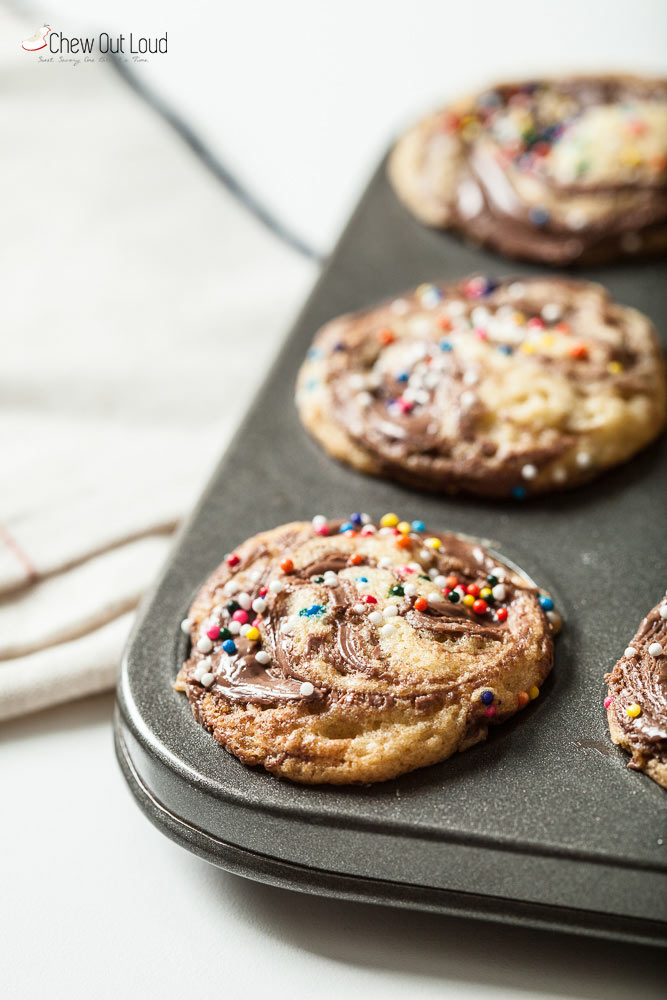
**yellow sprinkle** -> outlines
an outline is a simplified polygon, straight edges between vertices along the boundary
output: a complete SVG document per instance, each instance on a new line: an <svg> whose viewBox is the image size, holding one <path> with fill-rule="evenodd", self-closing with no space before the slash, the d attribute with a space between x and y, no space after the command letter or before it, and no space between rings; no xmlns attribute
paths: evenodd
<svg viewBox="0 0 667 1000"><path fill-rule="evenodd" d="M539 694L539 689L536 685L532 685L529 689L528 693L531 700L535 700Z"/></svg>
<svg viewBox="0 0 667 1000"><path fill-rule="evenodd" d="M519 311L514 312L512 318L515 324L524 324L526 319L525 315Z"/></svg>
<svg viewBox="0 0 667 1000"><path fill-rule="evenodd" d="M408 534L411 529L410 523L403 521L398 523L397 527L399 531L403 534Z"/></svg>
<svg viewBox="0 0 667 1000"><path fill-rule="evenodd" d="M432 537L425 540L425 545L431 548L436 550L440 548L442 544L440 538Z"/></svg>
<svg viewBox="0 0 667 1000"><path fill-rule="evenodd" d="M486 587L480 590L480 596L482 599L486 599L493 594L490 588Z"/></svg>
<svg viewBox="0 0 667 1000"><path fill-rule="evenodd" d="M621 362L617 361L610 361L607 366L607 371L611 374L618 374L623 371L623 366Z"/></svg>
<svg viewBox="0 0 667 1000"><path fill-rule="evenodd" d="M550 334L544 334L540 339L540 346L547 348L553 346L554 342L554 337Z"/></svg>
<svg viewBox="0 0 667 1000"><path fill-rule="evenodd" d="M636 703L633 703L626 708L627 715L632 718L636 718L641 715L642 709L640 705Z"/></svg>
<svg viewBox="0 0 667 1000"><path fill-rule="evenodd" d="M386 513L381 519L381 527L394 527L398 524L399 520L396 514L392 513Z"/></svg>
<svg viewBox="0 0 667 1000"><path fill-rule="evenodd" d="M480 122L472 121L462 128L462 134L465 139L474 139L481 133L481 127L479 123Z"/></svg>
<svg viewBox="0 0 667 1000"><path fill-rule="evenodd" d="M529 342L525 342L521 344L521 348L522 352L527 354L531 354L535 352L535 345Z"/></svg>
<svg viewBox="0 0 667 1000"><path fill-rule="evenodd" d="M642 162L642 157L639 151L636 147L625 147L621 152L619 157L622 164L629 166L639 166Z"/></svg>
<svg viewBox="0 0 667 1000"><path fill-rule="evenodd" d="M258 629L252 625L246 632L246 638L251 641L254 641L258 639L260 634Z"/></svg>
<svg viewBox="0 0 667 1000"><path fill-rule="evenodd" d="M469 607L473 605L475 599L472 595L468 594L466 595L465 595L462 601L464 605Z"/></svg>

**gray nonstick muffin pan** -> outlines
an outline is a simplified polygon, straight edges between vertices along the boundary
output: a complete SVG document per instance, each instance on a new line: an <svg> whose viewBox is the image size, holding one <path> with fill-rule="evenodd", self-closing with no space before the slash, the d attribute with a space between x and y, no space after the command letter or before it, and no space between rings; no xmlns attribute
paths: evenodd
<svg viewBox="0 0 667 1000"><path fill-rule="evenodd" d="M332 461L300 427L293 401L295 374L316 330L325 320L429 280L456 279L469 273L522 274L540 269L511 263L417 224L393 197L381 166L370 184L265 383L176 544L169 561L143 607L125 653L119 685L115 732L118 757L132 791L149 818L168 836L215 864L248 877L304 891L649 943L667 941L667 845L665 792L647 777L627 769L628 756L610 743L603 706L604 677L667 585L664 562L665 439L585 488L529 501L505 503L422 494L357 473ZM566 623L556 643L556 665L539 698L513 720L492 730L488 741L439 764L372 787L299 787L239 763L194 721L187 699L171 688L188 643L178 627L198 586L236 544L258 531L294 519L346 515L362 509L377 518L390 509L408 520L421 518L433 529L458 531L484 538L552 593ZM577 272L605 284L619 301L641 308L667 334L664 262L630 262Z"/></svg>

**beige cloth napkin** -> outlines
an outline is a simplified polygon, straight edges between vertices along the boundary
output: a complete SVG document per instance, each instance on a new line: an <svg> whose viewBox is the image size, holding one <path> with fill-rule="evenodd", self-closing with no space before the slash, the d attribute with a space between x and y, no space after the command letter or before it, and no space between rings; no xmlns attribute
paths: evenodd
<svg viewBox="0 0 667 1000"><path fill-rule="evenodd" d="M204 168L172 130L105 65L45 64L19 46L36 26L0 10L0 49L4 78L0 120L4 150L0 166L3 294L0 298L3 346L0 374L0 719L111 686L133 608L166 556L174 526L193 503L268 366L316 268L261 227Z"/></svg>

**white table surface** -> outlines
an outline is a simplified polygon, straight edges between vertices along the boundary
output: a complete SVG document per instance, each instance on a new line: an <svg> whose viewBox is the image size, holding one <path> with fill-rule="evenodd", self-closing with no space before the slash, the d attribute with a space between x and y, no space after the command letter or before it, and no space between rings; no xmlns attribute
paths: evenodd
<svg viewBox="0 0 667 1000"><path fill-rule="evenodd" d="M9 723L0 730L1 821L0 988L3 997L258 997L375 997L548 998L647 998L665 995L660 956L652 950L303 896L257 884L220 872L171 843L144 818L130 796L115 761L110 725L113 696L103 695ZM549 24L539 3L490 4L398 3L272 4L186 5L118 2L106 10L75 0L57 0L34 12L35 24L49 17L57 28L84 33L92 18L101 27L170 32L170 57L144 67L144 81L166 96L294 229L322 249L329 246L387 138L413 111L479 79L568 65L635 66L659 70L665 42L659 19L667 8L660 0L600 5L568 1L549 6ZM519 18L507 29L508 8Z"/></svg>

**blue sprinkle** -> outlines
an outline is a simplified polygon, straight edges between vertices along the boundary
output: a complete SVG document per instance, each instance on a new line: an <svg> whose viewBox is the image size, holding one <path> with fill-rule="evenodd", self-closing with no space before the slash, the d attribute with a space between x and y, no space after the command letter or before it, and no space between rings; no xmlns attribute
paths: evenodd
<svg viewBox="0 0 667 1000"><path fill-rule="evenodd" d="M334 347L333 351L342 351L346 350L345 344L341 342L338 342Z"/></svg>
<svg viewBox="0 0 667 1000"><path fill-rule="evenodd" d="M541 606L544 611L551 611L554 607L554 603L552 599L546 596L540 595L539 598L539 602Z"/></svg>
<svg viewBox="0 0 667 1000"><path fill-rule="evenodd" d="M354 580L361 582L368 582L368 578L364 576L359 576L354 578L356 579Z"/></svg>
<svg viewBox="0 0 667 1000"><path fill-rule="evenodd" d="M319 384L319 380L314 378L310 379L306 382L306 389L310 391L314 390Z"/></svg>
<svg viewBox="0 0 667 1000"><path fill-rule="evenodd" d="M481 699L484 704L489 705L493 702L494 698L493 692L487 690L482 692Z"/></svg>
<svg viewBox="0 0 667 1000"><path fill-rule="evenodd" d="M226 654L232 655L236 653L237 649L236 645L233 640L229 639L223 641L222 648Z"/></svg>
<svg viewBox="0 0 667 1000"><path fill-rule="evenodd" d="M341 526L339 530L339 533L344 533L348 531L354 530L354 529L353 525L349 522L344 522Z"/></svg>
<svg viewBox="0 0 667 1000"><path fill-rule="evenodd" d="M550 217L547 209L543 207L538 206L530 210L529 216L532 222L538 226L543 226L548 222Z"/></svg>
<svg viewBox="0 0 667 1000"><path fill-rule="evenodd" d="M504 345L498 345L497 350L501 353L506 355L510 355L513 353L513 349L511 346L502 344Z"/></svg>
<svg viewBox="0 0 667 1000"><path fill-rule="evenodd" d="M407 372L403 372L396 376L396 381L403 383L403 382L407 382L409 377Z"/></svg>
<svg viewBox="0 0 667 1000"><path fill-rule="evenodd" d="M453 349L450 340L444 339L440 341L439 347L443 351L450 351Z"/></svg>
<svg viewBox="0 0 667 1000"><path fill-rule="evenodd" d="M527 494L527 491L525 487L520 485L518 485L513 488L512 492L512 496L516 499L521 500L525 498Z"/></svg>
<svg viewBox="0 0 667 1000"><path fill-rule="evenodd" d="M350 515L349 522L355 527L359 527L363 524L362 515L356 512Z"/></svg>
<svg viewBox="0 0 667 1000"><path fill-rule="evenodd" d="M308 352L308 358L312 359L316 359L322 357L322 353L320 349L316 347L311 347Z"/></svg>
<svg viewBox="0 0 667 1000"><path fill-rule="evenodd" d="M423 532L427 529L425 523L421 520L413 520L411 523L411 527L414 531L419 532Z"/></svg>

